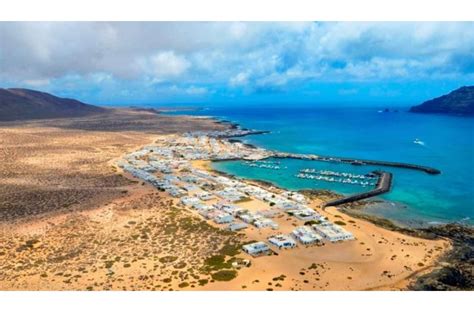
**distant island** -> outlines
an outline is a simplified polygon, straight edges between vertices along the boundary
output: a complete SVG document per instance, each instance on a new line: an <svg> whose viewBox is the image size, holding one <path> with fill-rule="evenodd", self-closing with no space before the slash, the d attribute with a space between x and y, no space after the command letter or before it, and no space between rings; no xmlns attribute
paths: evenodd
<svg viewBox="0 0 474 312"><path fill-rule="evenodd" d="M445 114L468 115L474 115L474 86L464 86L460 88L453 91L448 94L425 102L419 105L411 107L410 112L421 113L434 113Z"/></svg>
<svg viewBox="0 0 474 312"><path fill-rule="evenodd" d="M99 113L104 113L106 109L92 105L86 104L74 99L62 98L43 92L27 89L14 88L8 89L0 88L0 121L5 121L54 118L75 117L87 116Z"/></svg>

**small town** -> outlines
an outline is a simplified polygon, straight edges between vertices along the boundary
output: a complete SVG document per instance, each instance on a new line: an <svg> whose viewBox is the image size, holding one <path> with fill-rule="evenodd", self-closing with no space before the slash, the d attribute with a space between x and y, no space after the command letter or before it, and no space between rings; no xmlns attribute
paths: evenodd
<svg viewBox="0 0 474 312"><path fill-rule="evenodd" d="M287 191L273 186L261 185L257 182L244 180L217 174L198 165L199 162L241 159L247 161L258 161L272 156L272 152L245 144L228 138L250 134L251 130L232 129L224 132L215 131L209 132L191 132L181 136L173 135L162 137L153 144L125 156L116 163L125 172L140 180L149 183L161 191L167 192L181 208L191 210L218 227L231 231L257 231L253 237L260 238L243 246L242 250L252 256L278 254L275 250L290 249L300 246L319 246L326 243L332 243L355 239L353 234L336 224L329 221L309 206L307 198L298 192Z"/></svg>

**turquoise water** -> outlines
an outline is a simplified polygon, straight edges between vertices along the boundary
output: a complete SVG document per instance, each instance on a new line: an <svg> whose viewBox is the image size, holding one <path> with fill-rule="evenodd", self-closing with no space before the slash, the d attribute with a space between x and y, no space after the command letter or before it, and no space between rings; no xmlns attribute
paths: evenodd
<svg viewBox="0 0 474 312"><path fill-rule="evenodd" d="M432 175L412 170L383 167L394 174L393 191L380 197L388 202L369 207L370 213L377 214L403 223L464 221L473 225L474 213L474 184L472 180L474 173L474 118L450 116L413 114L400 109L400 112L380 113L377 108L334 108L294 107L290 105L286 107L211 107L191 114L214 116L238 123L243 127L265 130L270 130L271 134L248 136L242 140L269 149L298 153L305 153L414 163L433 167L442 171L441 175ZM302 168L326 169L356 173L367 173L375 169L383 169L376 166L356 166L313 161L287 159L282 161L282 166L288 168L279 170L272 170L247 166L239 161L214 163L215 168L242 177L265 180L286 188L295 190L308 188L327 189L346 194L367 190L359 186L300 179L293 176ZM424 142L424 146L412 142L417 138Z"/></svg>

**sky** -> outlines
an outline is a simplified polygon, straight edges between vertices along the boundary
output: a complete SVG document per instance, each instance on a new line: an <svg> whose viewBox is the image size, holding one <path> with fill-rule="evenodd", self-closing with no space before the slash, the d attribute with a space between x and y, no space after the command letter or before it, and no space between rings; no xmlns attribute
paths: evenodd
<svg viewBox="0 0 474 312"><path fill-rule="evenodd" d="M474 22L431 23L329 22L262 23L232 22L0 22L0 88L21 87L50 92L59 96L75 98L91 104L108 105L177 105L245 103L263 105L278 103L342 104L379 103L410 105L444 94L463 85L474 85Z"/></svg>

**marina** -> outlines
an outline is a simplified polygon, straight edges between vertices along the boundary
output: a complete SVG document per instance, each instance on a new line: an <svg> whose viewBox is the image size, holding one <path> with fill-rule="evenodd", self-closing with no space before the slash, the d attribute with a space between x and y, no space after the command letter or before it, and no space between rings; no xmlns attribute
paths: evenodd
<svg viewBox="0 0 474 312"><path fill-rule="evenodd" d="M348 178L352 179L375 179L378 178L374 175L369 173L364 175L360 174L354 174L346 172L339 172L328 170L323 170L311 169L307 168L309 169L304 169L300 170L300 173L309 174L316 174L326 176L331 176Z"/></svg>
<svg viewBox="0 0 474 312"><path fill-rule="evenodd" d="M375 178L371 176L359 175L347 173L331 172L312 170L306 171L308 170L303 170L299 172L301 173L296 174L296 177L302 179L307 179L321 181L337 183L350 184L359 185L363 187L373 186L376 184L373 181ZM305 173L310 172L312 173Z"/></svg>
<svg viewBox="0 0 474 312"><path fill-rule="evenodd" d="M306 180L310 180L347 185L357 186L365 188L375 186L375 188L367 192L360 192L347 196L343 198L325 203L322 207L331 206L335 206L360 200L387 193L391 191L393 173L377 170L367 173L355 173L330 170L324 170L312 168L302 168L294 175L297 179ZM333 157L310 154L299 154L264 150L260 150L252 145L258 152L252 155L248 154L241 158L243 166L274 170L287 169L288 167L282 165L284 159L289 159L319 161L330 163L358 166L384 166L421 171L433 175L441 174L440 170L434 168L412 164L373 160L366 160L347 158ZM224 138L232 138L232 132ZM238 157L229 157L228 159L238 160ZM224 160L216 155L215 160ZM234 142L243 146L241 142ZM217 135L218 139L223 137ZM215 146L215 143L210 144Z"/></svg>
<svg viewBox="0 0 474 312"><path fill-rule="evenodd" d="M243 164L250 167L255 167L259 168L268 169L278 170L282 169L282 168L279 161L274 162L272 161L267 161L264 160L260 161L245 161ZM283 167L283 169L286 169L286 167Z"/></svg>
<svg viewBox="0 0 474 312"><path fill-rule="evenodd" d="M345 172L340 172L328 170L319 170L311 168L307 168L305 169L301 169L299 173L295 175L298 178L337 183L350 184L359 185L363 187L374 186L375 184L374 180L378 177L371 173L367 174L356 174Z"/></svg>

